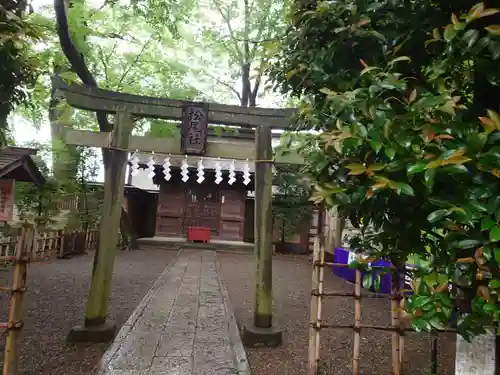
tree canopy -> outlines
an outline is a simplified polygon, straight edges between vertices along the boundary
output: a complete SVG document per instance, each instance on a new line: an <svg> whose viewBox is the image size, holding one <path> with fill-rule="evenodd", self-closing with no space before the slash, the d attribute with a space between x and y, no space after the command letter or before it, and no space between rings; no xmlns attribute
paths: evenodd
<svg viewBox="0 0 500 375"><path fill-rule="evenodd" d="M499 320L498 299L500 272L498 181L500 162L497 158L500 124L498 86L500 47L499 10L471 2L387 1L296 2L291 11L292 24L271 72L276 88L301 98L297 127L322 130L309 144L308 169L316 184L313 201L336 207L360 232L351 242L353 249L389 259L400 269L416 253L423 261L415 274L415 294L408 298L406 310L413 315L413 326L419 330L443 329L450 324L456 324L458 332L468 339Z"/></svg>

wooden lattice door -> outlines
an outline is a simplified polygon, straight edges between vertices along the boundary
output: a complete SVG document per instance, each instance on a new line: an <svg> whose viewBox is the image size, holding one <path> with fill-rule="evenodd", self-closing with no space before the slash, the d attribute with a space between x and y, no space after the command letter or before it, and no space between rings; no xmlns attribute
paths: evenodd
<svg viewBox="0 0 500 375"><path fill-rule="evenodd" d="M220 195L217 190L209 187L197 185L186 189L185 206L183 222L183 232L186 233L189 227L205 227L210 228L213 233L218 234L219 228L219 223Z"/></svg>
<svg viewBox="0 0 500 375"><path fill-rule="evenodd" d="M181 234L183 211L184 213L184 200L185 198L184 191L181 186L170 184L162 184L160 188L157 211L156 226L156 236L169 236L174 235L178 236Z"/></svg>

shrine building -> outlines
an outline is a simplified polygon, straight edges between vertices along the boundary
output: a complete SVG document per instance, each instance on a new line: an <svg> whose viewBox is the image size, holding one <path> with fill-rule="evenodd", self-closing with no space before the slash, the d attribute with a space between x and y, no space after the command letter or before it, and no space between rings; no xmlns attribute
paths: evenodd
<svg viewBox="0 0 500 375"><path fill-rule="evenodd" d="M254 243L254 163L241 160L203 158L191 156L174 156L138 152L129 159L126 200L132 227L139 238L185 238L189 227L210 227L212 239L227 241ZM310 245L310 233L311 225L305 225L303 231L293 238L287 240L287 247L294 252L308 252ZM224 142L243 141L254 142L254 132L242 129L237 134L209 135L209 139L217 139ZM273 146L279 144L279 134L273 134ZM275 231L276 242L280 237L279 231ZM170 175L167 180L165 176L167 169ZM201 179L199 174L200 168L203 173ZM171 166L166 169L165 161ZM135 157L137 167L133 167ZM273 186L274 192L278 188Z"/></svg>

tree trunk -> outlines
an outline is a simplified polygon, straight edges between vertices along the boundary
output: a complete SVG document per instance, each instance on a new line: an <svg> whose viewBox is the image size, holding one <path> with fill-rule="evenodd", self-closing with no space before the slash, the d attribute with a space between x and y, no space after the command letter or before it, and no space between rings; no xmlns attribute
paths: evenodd
<svg viewBox="0 0 500 375"><path fill-rule="evenodd" d="M89 70L86 64L83 56L77 49L72 40L70 35L65 0L54 0L54 7L56 15L57 32L61 47L70 64L72 69L79 77L84 84L91 87L98 87L97 82ZM96 113L98 125L101 132L112 132L113 126L109 123L106 112L99 111ZM127 233L125 246L133 245L128 240L129 229L124 224L129 221L127 213L122 207L121 212L120 229L121 233ZM109 163L109 153L107 149L102 149L103 161L104 166L107 170ZM113 186L117 186L119 183L114 176L113 181Z"/></svg>
<svg viewBox="0 0 500 375"><path fill-rule="evenodd" d="M249 107L250 98L252 90L251 86L250 75L251 64L250 57L249 32L249 16L250 12L249 5L249 0L244 0L244 41L242 68L242 87L241 102L241 106L245 107Z"/></svg>

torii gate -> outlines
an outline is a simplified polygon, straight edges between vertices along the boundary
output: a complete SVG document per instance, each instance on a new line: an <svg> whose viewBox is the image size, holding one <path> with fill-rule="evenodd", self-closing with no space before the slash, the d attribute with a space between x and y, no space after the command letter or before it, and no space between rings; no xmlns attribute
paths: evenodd
<svg viewBox="0 0 500 375"><path fill-rule="evenodd" d="M282 343L282 332L272 325L272 163L303 164L303 160L296 154L273 155L271 143L271 128L286 129L296 109L249 108L218 104L189 102L132 95L73 84L68 85L59 78L53 78L53 86L66 100L69 105L83 110L107 112L116 115L112 133L75 130L63 127L61 134L62 139L66 144L109 149L109 164L105 172L104 200L98 247L94 260L92 279L87 304L84 324L73 328L68 336L68 341L109 341L114 337L115 325L107 320L108 306L121 210L128 153L135 150L184 156L187 148L176 139L131 136L135 117L140 117L183 120L187 108L199 110L205 117L205 130L208 123L255 128L255 142L246 140L226 142L206 139L206 132L202 135L203 143L197 154L206 157L255 161L255 252L257 268L254 321L253 326L244 328L243 340L247 346L276 346ZM117 187L110 184L113 177L119 181Z"/></svg>

